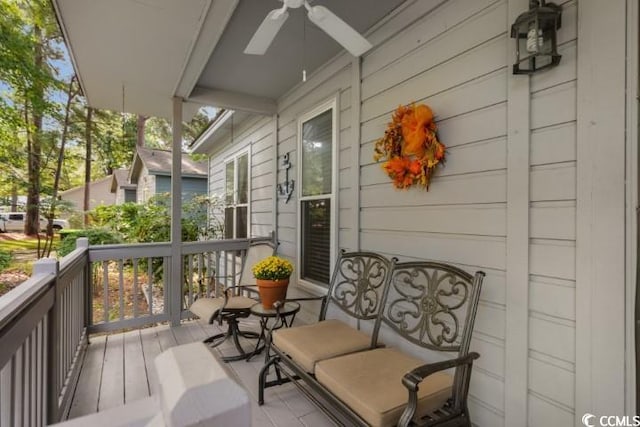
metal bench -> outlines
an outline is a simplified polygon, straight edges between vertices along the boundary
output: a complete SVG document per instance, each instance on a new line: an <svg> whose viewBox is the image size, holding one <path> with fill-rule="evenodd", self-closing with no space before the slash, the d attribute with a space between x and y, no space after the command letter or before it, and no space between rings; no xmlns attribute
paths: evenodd
<svg viewBox="0 0 640 427"><path fill-rule="evenodd" d="M259 404L264 403L264 388L292 381L334 420L341 425L381 426L408 425L470 426L467 399L472 363L480 355L468 352L484 273L478 271L474 276L454 266L433 262L416 262L398 263L387 261L390 275L375 292L383 291L380 299L372 298L369 273L363 269L357 270L361 277L338 281L345 267L345 256L339 259L318 324L274 331L270 343L273 355L261 370L259 381ZM362 308L351 312L343 307L368 307L376 319L370 336L355 334L351 337L328 333L315 334L323 323L331 322L324 318L327 305L333 303L357 319L361 319ZM444 361L440 352L454 352L456 357ZM273 366L277 378L269 382L265 379ZM351 286L349 291L339 290L346 282ZM387 341L388 347L381 346L381 336ZM363 345L362 336L366 336L367 344ZM334 350L320 352L323 347Z"/></svg>

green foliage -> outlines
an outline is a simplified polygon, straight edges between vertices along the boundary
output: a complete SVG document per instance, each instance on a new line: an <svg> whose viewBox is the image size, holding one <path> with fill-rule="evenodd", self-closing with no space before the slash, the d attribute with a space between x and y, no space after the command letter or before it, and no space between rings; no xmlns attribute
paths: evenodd
<svg viewBox="0 0 640 427"><path fill-rule="evenodd" d="M90 212L91 221L95 226L109 229L122 236L126 242L165 242L170 241L170 197L166 194L154 196L144 204L126 203L120 205L100 206ZM197 196L182 205L182 241L194 241L219 238L223 233L223 224L218 220L209 221L208 216L209 212L216 212L222 209L222 202L218 197Z"/></svg>
<svg viewBox="0 0 640 427"><path fill-rule="evenodd" d="M138 241L132 238L136 232L137 225L139 216L143 206L130 202L119 205L102 205L97 207L89 213L92 224L98 227L109 229L123 236L126 241L131 242Z"/></svg>
<svg viewBox="0 0 640 427"><path fill-rule="evenodd" d="M0 249L0 271L4 270L5 269L10 265L12 257L11 253L5 250Z"/></svg>
<svg viewBox="0 0 640 427"><path fill-rule="evenodd" d="M112 231L107 229L93 228L95 229L83 230L77 230L66 233L65 237L61 243L57 254L62 257L72 252L76 247L76 239L82 237L87 237L90 245L98 245L122 243L120 236Z"/></svg>
<svg viewBox="0 0 640 427"><path fill-rule="evenodd" d="M78 211L73 211L69 217L68 218L69 224L71 229L80 229L84 227L84 215L82 212Z"/></svg>
<svg viewBox="0 0 640 427"><path fill-rule="evenodd" d="M59 191L84 184L86 136L92 138L91 179L97 179L112 173L115 169L129 167L135 148L138 116L117 111L94 110L92 120L88 123L86 102L81 96L75 97L69 105L69 119L65 122L67 97L71 92L70 75L64 75L72 68L62 40L50 0L2 0L0 4L0 161L4 173L0 175L0 197L30 194L28 211L35 212L36 206L41 208L40 215L50 211L42 208L40 194L52 196L63 131L67 129ZM148 147L170 148L171 126L166 119L151 117L146 121L145 134ZM136 241L166 240L169 233L159 229L161 219L148 219L147 225L155 229L150 235L142 229L128 230L126 221L122 221L123 234L135 236ZM199 111L191 122L184 124L184 140L189 141L195 139L209 122L209 115ZM185 225L187 241L199 232L191 222ZM137 211L133 210L123 214L124 220ZM148 215L158 212L148 208ZM55 212L60 214L60 207L55 207Z"/></svg>

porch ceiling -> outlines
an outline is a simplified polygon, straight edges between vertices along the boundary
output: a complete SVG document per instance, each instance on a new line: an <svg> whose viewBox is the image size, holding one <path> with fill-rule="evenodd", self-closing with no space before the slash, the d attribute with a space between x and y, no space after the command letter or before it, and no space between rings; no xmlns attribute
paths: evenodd
<svg viewBox="0 0 640 427"><path fill-rule="evenodd" d="M90 106L120 111L123 107L123 85L125 112L165 117L171 117L173 95L187 99L183 116L187 121L201 104L256 113L274 113L277 99L301 81L303 66L309 74L342 50L341 46L309 21L303 8L290 10L290 16L264 56L247 55L242 52L254 32L269 11L281 6L281 0L51 0L71 53L72 60ZM312 4L325 5L358 31L364 33L405 0L309 0Z"/></svg>
<svg viewBox="0 0 640 427"><path fill-rule="evenodd" d="M341 46L321 30L309 21L304 8L289 10L289 17L269 48L265 55L246 55L243 51L256 30L269 11L282 6L279 0L241 0L197 83L200 92L206 88L221 91L249 95L276 100L301 80L303 67L309 74L342 50ZM359 32L364 33L405 0L311 0L311 4L326 6Z"/></svg>
<svg viewBox="0 0 640 427"><path fill-rule="evenodd" d="M193 75L198 76L235 5L237 0L198 0L181 1L169 0L52 0L61 27L70 50L72 60L90 106L120 111L123 107L123 85L124 89L124 108L127 112L171 118L172 107L171 98L182 90L183 81ZM200 107L194 104L186 108L185 115L187 119ZM211 27L208 32L202 31L205 24Z"/></svg>

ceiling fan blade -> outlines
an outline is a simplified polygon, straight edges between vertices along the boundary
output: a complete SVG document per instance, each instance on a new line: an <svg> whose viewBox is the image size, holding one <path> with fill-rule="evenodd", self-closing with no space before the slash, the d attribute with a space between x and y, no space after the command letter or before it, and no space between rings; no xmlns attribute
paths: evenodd
<svg viewBox="0 0 640 427"><path fill-rule="evenodd" d="M287 11L282 9L275 9L268 13L268 14L258 28L250 41L244 51L245 54L262 55L264 54L270 45L289 15Z"/></svg>
<svg viewBox="0 0 640 427"><path fill-rule="evenodd" d="M316 6L308 7L308 16L310 20L334 39L353 55L357 57L369 50L372 46L366 39L340 18L324 6Z"/></svg>

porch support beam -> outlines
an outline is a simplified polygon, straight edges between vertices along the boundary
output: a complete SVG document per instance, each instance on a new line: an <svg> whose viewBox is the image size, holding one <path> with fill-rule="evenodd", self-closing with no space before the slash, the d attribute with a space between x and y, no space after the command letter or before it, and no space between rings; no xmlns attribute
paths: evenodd
<svg viewBox="0 0 640 427"><path fill-rule="evenodd" d="M633 237L625 234L625 180L626 78L638 79L638 75L626 76L626 2L580 1L578 9L577 80L577 166L576 267L576 357L575 426L581 425L580 418L586 412L599 415L624 415L625 408L625 239Z"/></svg>
<svg viewBox="0 0 640 427"><path fill-rule="evenodd" d="M246 94L208 88L200 86L196 86L187 101L221 108L264 115L272 115L277 113L277 105L276 101L270 98L254 96Z"/></svg>
<svg viewBox="0 0 640 427"><path fill-rule="evenodd" d="M353 246L352 250L356 251L360 251L360 171L361 117L361 108L362 104L361 95L361 57L353 57L351 65L352 78L351 85L351 109L352 113L351 136L352 140L351 153L352 160L351 171L352 175L350 180L354 206L352 210L352 241Z"/></svg>
<svg viewBox="0 0 640 427"><path fill-rule="evenodd" d="M640 354L636 354L635 345L636 340L635 313L635 302L638 296L635 287L637 270L639 234L638 235L639 195L638 187L639 181L638 169L639 149L638 145L639 131L639 113L638 108L639 80L633 76L639 76L640 72L639 62L640 6L636 0L627 0L627 91L627 106L626 117L627 125L626 168L627 172L626 205L626 225L628 238L626 244L626 323L628 327L626 333L626 415L636 415L640 407L637 403L640 397L636 392L636 384L640 383L636 363L640 362Z"/></svg>
<svg viewBox="0 0 640 427"><path fill-rule="evenodd" d="M169 293L169 313L171 321L171 326L180 326L182 280L181 231L182 188L181 177L182 149L182 115L183 99L179 97L173 97L172 137L172 163L171 186L171 247L170 280L168 288L164 290Z"/></svg>
<svg viewBox="0 0 640 427"><path fill-rule="evenodd" d="M198 32L198 36L194 43L186 61L181 77L174 90L174 94L185 98L194 88L206 65L221 37L240 0L209 0L206 9L204 19L200 20L201 25Z"/></svg>
<svg viewBox="0 0 640 427"><path fill-rule="evenodd" d="M529 322L529 192L530 166L530 80L528 76L513 75L509 65L507 79L507 226L506 251L506 314L505 367L505 426L516 427L524 427L528 425L528 372ZM507 27L516 20L517 16L529 7L529 0L508 0ZM507 58L512 58L514 47L510 38L507 44Z"/></svg>

